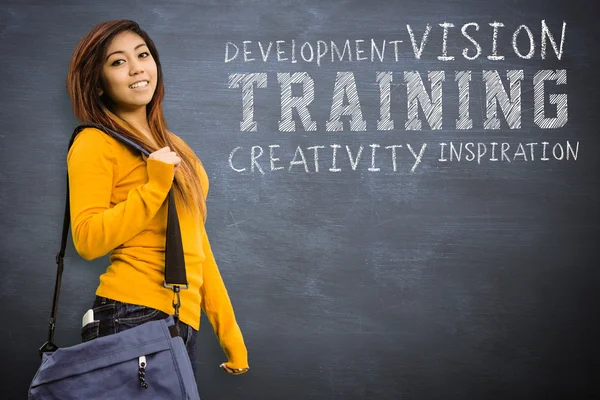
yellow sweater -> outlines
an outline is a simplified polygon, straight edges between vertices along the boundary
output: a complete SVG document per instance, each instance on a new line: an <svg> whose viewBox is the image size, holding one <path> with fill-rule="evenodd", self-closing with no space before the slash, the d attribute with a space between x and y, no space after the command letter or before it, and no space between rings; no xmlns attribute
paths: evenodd
<svg viewBox="0 0 600 400"><path fill-rule="evenodd" d="M167 217L167 196L171 187L174 165L151 159L144 160L141 154L101 131L93 128L85 128L77 136L67 156L70 193L70 207L73 242L78 253L88 261L110 253L110 264L105 273L101 275L96 295L120 301L154 308L172 315L173 291L164 287L165 236ZM231 302L214 258L202 218L195 218L178 207L178 211L189 289L181 291L180 320L198 330L200 326L201 309L205 312L228 358L229 368L248 368L247 353L241 331L236 321ZM208 192L208 176L198 161L196 167L206 196Z"/></svg>

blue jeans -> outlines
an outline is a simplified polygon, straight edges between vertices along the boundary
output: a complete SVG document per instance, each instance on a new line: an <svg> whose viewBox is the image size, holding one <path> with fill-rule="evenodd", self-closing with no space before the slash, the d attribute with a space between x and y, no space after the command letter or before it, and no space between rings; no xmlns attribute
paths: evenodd
<svg viewBox="0 0 600 400"><path fill-rule="evenodd" d="M159 310L143 306L125 303L102 297L97 296L92 306L94 313L94 322L89 323L81 329L81 333L82 341L85 342L100 337L120 332L137 326L149 321L164 319L168 317L169 315ZM197 371L196 346L197 331L190 326L180 321L178 323L181 336L186 346L195 376Z"/></svg>

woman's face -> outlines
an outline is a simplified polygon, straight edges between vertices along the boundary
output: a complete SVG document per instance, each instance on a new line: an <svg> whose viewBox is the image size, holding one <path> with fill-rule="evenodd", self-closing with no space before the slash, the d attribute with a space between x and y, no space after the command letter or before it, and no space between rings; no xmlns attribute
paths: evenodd
<svg viewBox="0 0 600 400"><path fill-rule="evenodd" d="M102 88L101 92L110 97L117 107L117 111L133 111L147 105L151 100L155 91L157 82L157 66L144 40L135 33L127 31L120 33L114 37L108 48L101 73Z"/></svg>

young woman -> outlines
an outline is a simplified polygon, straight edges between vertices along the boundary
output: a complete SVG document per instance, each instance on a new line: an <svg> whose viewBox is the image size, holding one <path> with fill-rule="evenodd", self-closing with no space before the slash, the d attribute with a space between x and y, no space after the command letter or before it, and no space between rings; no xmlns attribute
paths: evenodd
<svg viewBox="0 0 600 400"><path fill-rule="evenodd" d="M167 195L173 185L180 225L189 288L181 291L180 330L195 371L197 362L195 354L196 338L200 323L201 309L205 312L228 359L219 366L229 373L238 374L248 371L247 352L241 331L236 321L232 305L211 250L205 227L208 178L202 164L191 148L180 138L167 129L162 107L164 95L163 77L158 52L152 40L133 20L117 20L97 24L78 44L70 62L67 79L67 90L71 99L75 116L83 123L96 123L116 130L148 150L152 154L147 158L96 128L86 128L78 134L67 156L70 192L72 232L75 249L85 260L92 260L110 252L110 264L101 276L93 305L94 321L85 325L81 331L83 341L119 332L149 321L164 318L173 313L173 290L164 287L165 236L167 217Z"/></svg>

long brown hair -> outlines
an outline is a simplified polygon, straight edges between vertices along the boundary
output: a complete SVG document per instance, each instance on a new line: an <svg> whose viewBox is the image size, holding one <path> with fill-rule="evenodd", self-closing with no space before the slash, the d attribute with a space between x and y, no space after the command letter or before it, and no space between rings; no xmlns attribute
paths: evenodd
<svg viewBox="0 0 600 400"><path fill-rule="evenodd" d="M74 114L80 122L100 124L117 131L151 152L158 150L147 139L145 135L114 113L112 103L107 95L101 96L98 92L101 82L101 71L108 47L115 36L121 32L130 31L136 33L145 41L157 66L157 78L156 89L151 101L146 107L146 114L152 135L160 148L168 146L182 159L174 180L175 199L179 210L181 205L189 212L195 215L200 207L204 221L206 218L206 208L204 192L194 166L199 160L191 148L169 131L164 117L162 105L164 94L163 76L159 55L154 43L147 33L134 21L123 19L103 22L93 27L90 32L81 39L74 52L69 65L67 77L67 91L71 100Z"/></svg>

